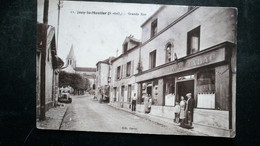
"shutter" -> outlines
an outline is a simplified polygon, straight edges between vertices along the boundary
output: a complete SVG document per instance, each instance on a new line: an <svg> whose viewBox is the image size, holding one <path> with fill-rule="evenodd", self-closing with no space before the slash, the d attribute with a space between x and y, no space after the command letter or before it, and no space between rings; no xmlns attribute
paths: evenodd
<svg viewBox="0 0 260 146"><path fill-rule="evenodd" d="M127 64L124 64L124 77L126 77L126 72L127 74L126 69L127 71L126 67L127 69Z"/></svg>
<svg viewBox="0 0 260 146"><path fill-rule="evenodd" d="M134 73L134 60L132 60L131 63L131 75L135 74Z"/></svg>
<svg viewBox="0 0 260 146"><path fill-rule="evenodd" d="M115 77L114 80L115 82L117 79L117 68L116 66L115 70L114 74L115 72L114 77Z"/></svg>
<svg viewBox="0 0 260 146"><path fill-rule="evenodd" d="M121 74L120 78L123 78L123 65L121 65L120 70L120 74Z"/></svg>

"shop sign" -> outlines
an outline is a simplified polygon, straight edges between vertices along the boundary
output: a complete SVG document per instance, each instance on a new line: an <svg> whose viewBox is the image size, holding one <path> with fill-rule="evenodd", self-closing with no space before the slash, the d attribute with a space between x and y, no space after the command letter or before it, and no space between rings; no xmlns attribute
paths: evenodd
<svg viewBox="0 0 260 146"><path fill-rule="evenodd" d="M201 54L198 55L190 58L187 57L186 59L180 60L173 64L148 72L150 73L145 73L141 75L136 77L136 80L137 82L151 79L169 75L176 73L185 71L213 64L225 61L225 48L219 48L219 49Z"/></svg>
<svg viewBox="0 0 260 146"><path fill-rule="evenodd" d="M173 72L182 70L191 68L200 66L206 64L207 64L214 61L216 58L216 54L208 54L206 55L197 57L190 59L189 60L180 62L173 65L171 70L173 71Z"/></svg>

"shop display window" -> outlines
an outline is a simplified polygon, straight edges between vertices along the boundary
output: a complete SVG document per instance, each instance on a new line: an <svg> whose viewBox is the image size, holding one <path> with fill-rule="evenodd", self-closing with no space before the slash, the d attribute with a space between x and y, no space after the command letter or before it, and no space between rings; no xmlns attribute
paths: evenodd
<svg viewBox="0 0 260 146"><path fill-rule="evenodd" d="M216 99L215 92L215 69L207 69L202 71L197 74L197 107L200 108L204 108L215 109L215 103Z"/></svg>

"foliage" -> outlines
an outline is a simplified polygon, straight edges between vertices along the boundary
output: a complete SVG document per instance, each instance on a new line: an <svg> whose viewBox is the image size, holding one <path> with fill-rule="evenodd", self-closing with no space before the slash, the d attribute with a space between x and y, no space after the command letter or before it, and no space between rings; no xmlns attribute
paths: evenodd
<svg viewBox="0 0 260 146"><path fill-rule="evenodd" d="M74 73L69 73L62 71L61 71L59 75L59 87L64 87L71 86L73 89L78 90L89 90L90 88L90 81L86 78L82 77L80 74Z"/></svg>

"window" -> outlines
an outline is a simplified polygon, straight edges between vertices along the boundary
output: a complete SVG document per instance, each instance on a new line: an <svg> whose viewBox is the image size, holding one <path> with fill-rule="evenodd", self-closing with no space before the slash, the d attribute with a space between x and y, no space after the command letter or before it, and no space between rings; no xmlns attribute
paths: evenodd
<svg viewBox="0 0 260 146"><path fill-rule="evenodd" d="M171 60L171 51L172 45L170 44L168 44L166 48L166 63L170 62Z"/></svg>
<svg viewBox="0 0 260 146"><path fill-rule="evenodd" d="M120 79L120 66L118 66L117 69L117 79Z"/></svg>
<svg viewBox="0 0 260 146"><path fill-rule="evenodd" d="M126 75L127 77L131 75L131 62L128 62L127 64L127 68Z"/></svg>
<svg viewBox="0 0 260 146"><path fill-rule="evenodd" d="M151 38L154 37L157 32L157 19L155 20L151 23Z"/></svg>
<svg viewBox="0 0 260 146"><path fill-rule="evenodd" d="M68 65L71 65L72 64L72 60L70 58L68 61Z"/></svg>
<svg viewBox="0 0 260 146"><path fill-rule="evenodd" d="M156 65L156 50L155 50L151 52L150 55L150 69L155 67Z"/></svg>
<svg viewBox="0 0 260 146"><path fill-rule="evenodd" d="M198 98L197 107L200 108L207 108L214 109L216 108L216 104L215 87L215 69L206 69L208 70L204 70L197 73L197 94Z"/></svg>
<svg viewBox="0 0 260 146"><path fill-rule="evenodd" d="M127 52L128 44L126 44L128 43L124 44L123 49L123 53Z"/></svg>
<svg viewBox="0 0 260 146"><path fill-rule="evenodd" d="M187 50L187 55L189 55L195 53L199 51L200 41L200 26L194 29L189 32L188 31Z"/></svg>

